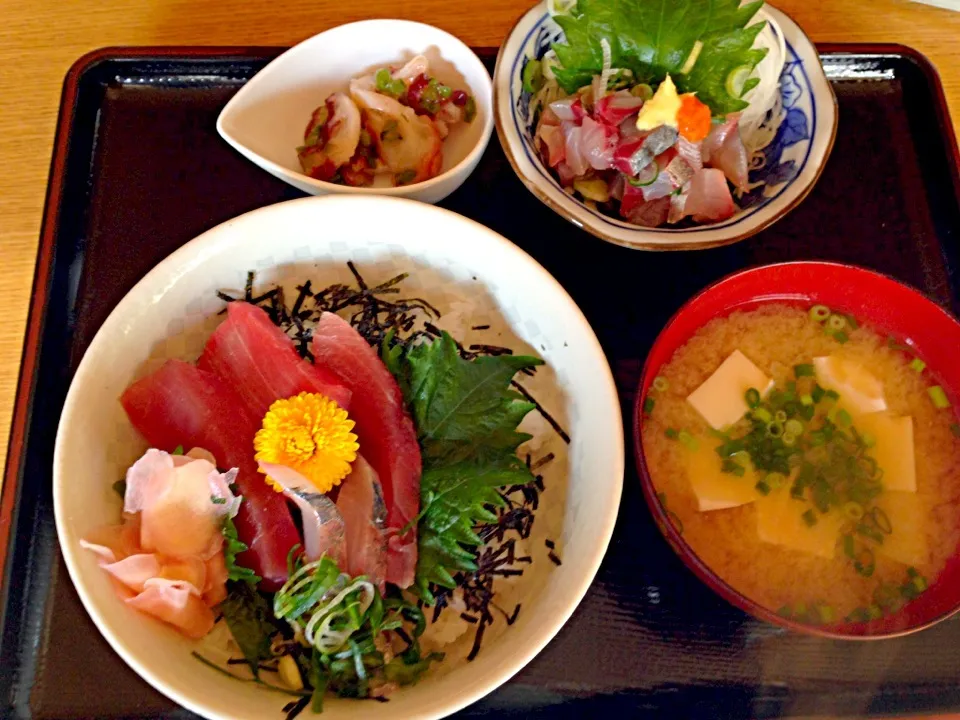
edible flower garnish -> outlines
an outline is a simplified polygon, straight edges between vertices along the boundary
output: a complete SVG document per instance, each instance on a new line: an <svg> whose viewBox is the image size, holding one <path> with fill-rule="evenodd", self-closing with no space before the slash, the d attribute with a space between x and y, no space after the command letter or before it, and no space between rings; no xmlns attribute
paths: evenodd
<svg viewBox="0 0 960 720"><path fill-rule="evenodd" d="M355 423L336 402L320 394L303 392L296 396L275 401L270 407L254 440L257 461L288 467L306 477L320 493L328 492L349 474L358 450L357 435L352 432ZM283 486L268 476L266 481L278 492L283 492Z"/></svg>

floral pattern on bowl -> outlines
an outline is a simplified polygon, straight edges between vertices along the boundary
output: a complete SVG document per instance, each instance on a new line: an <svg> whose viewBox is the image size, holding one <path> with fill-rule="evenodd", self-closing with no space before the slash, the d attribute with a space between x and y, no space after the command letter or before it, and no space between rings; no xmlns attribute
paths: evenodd
<svg viewBox="0 0 960 720"><path fill-rule="evenodd" d="M656 250L708 248L727 244L750 237L779 219L802 200L816 181L831 151L836 131L837 113L835 96L824 73L815 47L788 16L766 5L763 11L775 20L783 32L786 50L785 63L780 78L780 99L763 120L766 126L782 116L780 127L768 146L752 155L749 177L752 189L737 200L740 209L732 218L718 223L684 228L643 228L590 208L566 193L541 162L533 143L535 129L530 111L531 94L522 89L522 69L531 58L541 59L554 43L564 40L564 33L547 12L543 2L525 14L510 33L499 54L494 80L494 101L498 133L513 168L524 183L542 201L575 224L605 240L634 248Z"/></svg>

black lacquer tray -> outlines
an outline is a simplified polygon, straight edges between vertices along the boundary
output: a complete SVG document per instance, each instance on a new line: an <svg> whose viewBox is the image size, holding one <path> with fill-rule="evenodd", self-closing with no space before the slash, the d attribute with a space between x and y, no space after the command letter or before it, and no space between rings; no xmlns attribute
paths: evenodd
<svg viewBox="0 0 960 720"><path fill-rule="evenodd" d="M167 254L208 228L243 212L300 195L233 152L215 133L215 119L227 99L280 50L275 48L142 48L103 50L79 60L66 79L0 511L2 642L0 646L0 714L6 717L189 717L139 679L108 647L82 608L62 564L55 532L51 498L52 450L61 407L73 371L100 324L132 285ZM594 326L618 377L628 433L632 431L632 397L646 351L668 318L690 295L724 274L746 266L795 259L827 259L869 266L913 285L956 314L960 309L960 184L957 149L938 77L926 60L905 47L821 46L823 61L838 97L840 117L835 149L817 186L799 208L754 238L723 249L680 253L644 253L607 245L561 219L536 200L512 173L495 137L474 175L442 205L487 224L531 253L566 287ZM649 517L630 457L617 530L600 573L579 609L553 642L510 683L464 712L462 716L559 717L753 718L810 715L877 715L960 710L960 617L905 639L865 643L836 642L791 634L743 615L698 582L668 547ZM480 50L491 68L495 52Z"/></svg>

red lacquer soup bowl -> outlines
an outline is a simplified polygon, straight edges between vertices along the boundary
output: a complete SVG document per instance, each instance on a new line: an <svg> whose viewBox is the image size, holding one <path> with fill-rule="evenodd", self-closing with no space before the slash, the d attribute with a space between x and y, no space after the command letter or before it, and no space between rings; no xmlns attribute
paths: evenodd
<svg viewBox="0 0 960 720"><path fill-rule="evenodd" d="M671 319L656 340L646 361L634 413L635 452L646 502L665 537L687 566L708 586L732 604L761 619L804 633L843 639L874 639L894 637L925 629L960 610L960 547L928 589L896 612L872 621L813 625L786 618L748 598L719 577L694 553L670 519L656 492L645 461L641 435L644 402L658 371L697 330L714 318L726 316L736 310L749 310L770 302L794 304L806 308L819 303L852 316L904 346L926 363L931 385L938 384L946 391L954 423L960 395L960 321L917 291L886 276L859 267L825 262L794 262L748 269L724 278L692 298Z"/></svg>

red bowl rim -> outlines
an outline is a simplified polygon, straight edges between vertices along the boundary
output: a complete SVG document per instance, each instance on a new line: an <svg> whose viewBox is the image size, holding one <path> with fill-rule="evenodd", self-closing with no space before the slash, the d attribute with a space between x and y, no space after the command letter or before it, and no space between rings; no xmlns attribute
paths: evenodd
<svg viewBox="0 0 960 720"><path fill-rule="evenodd" d="M808 635L832 639L860 641L873 641L907 636L934 626L960 612L960 601L950 610L926 621L905 628L870 634L853 634L841 632L826 626L807 624L782 616L744 595L716 574L696 553L683 538L670 520L656 493L643 453L641 426L644 397L643 389L651 372L651 359L654 355L654 350L665 334L694 303L723 285L753 273L777 267L800 266L837 268L866 273L897 284L909 291L960 329L960 321L916 288L887 274L848 263L812 260L775 263L756 265L733 272L704 287L685 302L671 317L658 334L648 352L640 377L633 408L633 428L634 454L646 503L658 527L671 547L689 569L708 587L729 603L757 618L781 627ZM773 302L779 298L772 294L768 301ZM737 306L728 309L733 312Z"/></svg>

